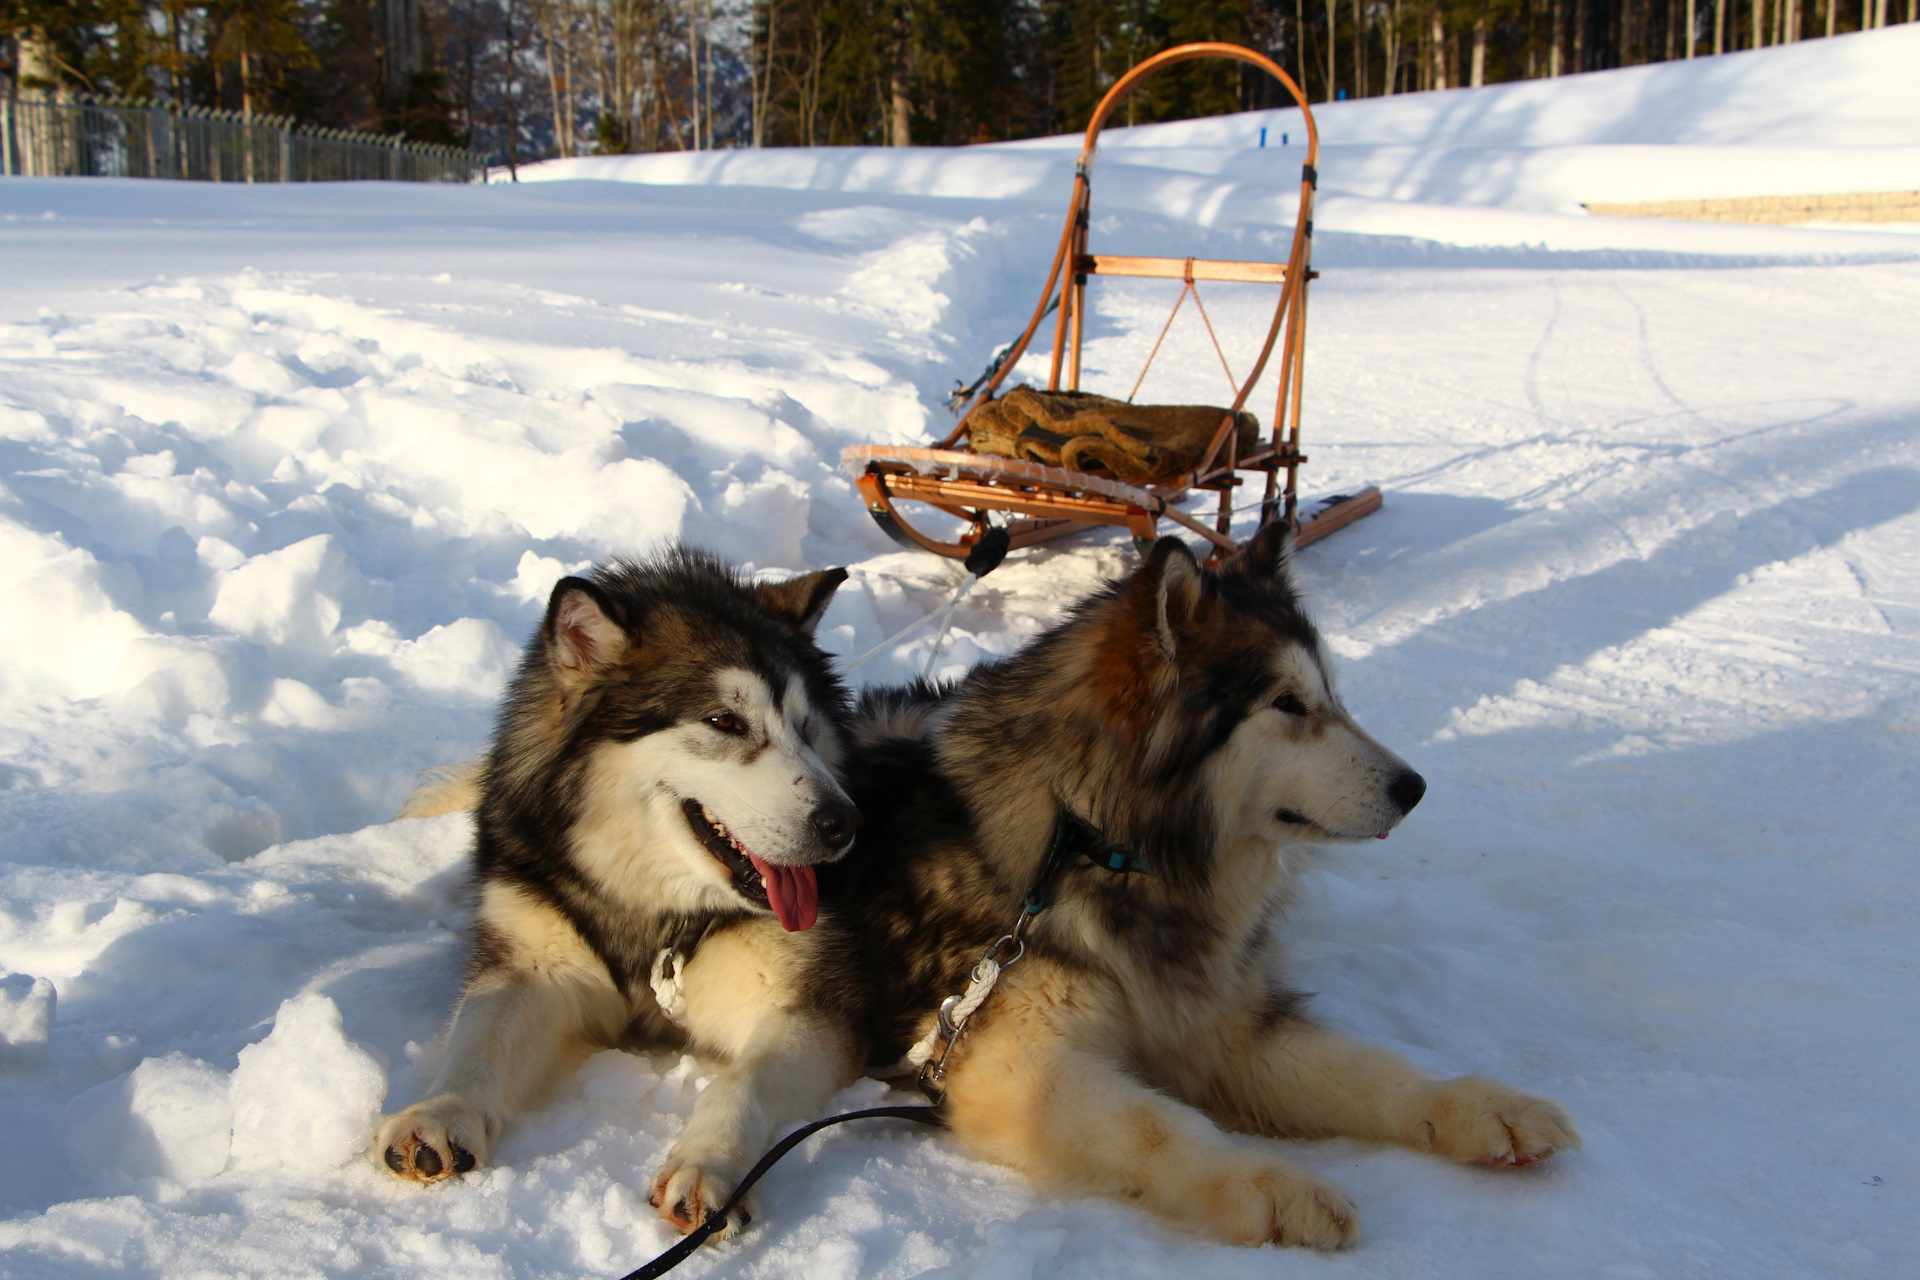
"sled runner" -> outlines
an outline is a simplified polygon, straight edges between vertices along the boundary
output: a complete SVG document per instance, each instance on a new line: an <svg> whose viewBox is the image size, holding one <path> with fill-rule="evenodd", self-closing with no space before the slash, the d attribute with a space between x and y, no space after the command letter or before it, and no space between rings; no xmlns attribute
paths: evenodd
<svg viewBox="0 0 1920 1280"><path fill-rule="evenodd" d="M1317 129L1302 91L1279 65L1252 50L1226 43L1198 43L1171 48L1136 65L1102 99L1088 124L1060 244L1030 322L975 387L956 394L967 406L953 430L934 447L861 445L842 451L872 518L898 543L961 559L992 526L989 513L1009 513L1004 528L1016 548L1097 525L1126 526L1144 546L1163 517L1207 538L1218 556L1233 552L1232 514L1253 504L1234 500L1252 476L1260 476L1259 524L1286 519L1304 545L1380 507L1377 488L1333 499L1311 518L1299 512L1300 418L1307 290L1318 148ZM1297 218L1286 262L1261 262L1101 254L1090 250L1090 170L1099 135L1116 105L1145 79L1168 66L1196 59L1225 59L1254 65L1282 83L1303 112L1308 142ZM1080 388L1087 281L1096 275L1182 281L1172 311L1133 388L1136 394L1175 319L1191 295L1233 393L1228 407L1140 405L1088 394ZM1201 281L1268 285L1280 291L1271 322L1243 381L1237 381L1198 291ZM998 393L1050 313L1054 315L1050 376L1044 391L1023 386ZM1269 432L1247 408L1251 393L1277 358L1277 393ZM908 518L909 503L964 522L951 541ZM1197 489L1219 494L1211 524L1176 505Z"/></svg>

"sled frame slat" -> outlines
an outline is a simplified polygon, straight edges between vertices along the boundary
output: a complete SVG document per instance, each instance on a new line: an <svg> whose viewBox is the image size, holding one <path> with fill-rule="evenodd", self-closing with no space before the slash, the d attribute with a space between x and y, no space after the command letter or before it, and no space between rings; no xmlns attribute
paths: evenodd
<svg viewBox="0 0 1920 1280"><path fill-rule="evenodd" d="M1267 262L1155 257L1102 254L1081 255L1076 264L1077 273L1140 278L1181 279L1276 284L1285 284L1288 271L1286 262Z"/></svg>

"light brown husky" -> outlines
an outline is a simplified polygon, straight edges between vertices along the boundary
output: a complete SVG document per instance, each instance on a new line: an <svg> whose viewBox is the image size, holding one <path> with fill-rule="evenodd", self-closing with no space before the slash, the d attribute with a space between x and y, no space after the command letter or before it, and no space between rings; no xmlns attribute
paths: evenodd
<svg viewBox="0 0 1920 1280"><path fill-rule="evenodd" d="M485 767L449 775L408 806L418 816L478 804L468 976L429 1095L381 1123L373 1156L400 1178L433 1183L486 1165L501 1130L591 1049L617 1046L687 1048L724 1063L654 1178L651 1197L662 1216L688 1231L718 1207L782 1125L810 1118L858 1074L857 993L843 976L833 910L818 902L816 871L853 845L860 819L834 778L847 714L845 695L812 633L846 571L834 568L776 584L750 584L710 555L675 547L641 562L615 562L558 584L507 697Z"/></svg>

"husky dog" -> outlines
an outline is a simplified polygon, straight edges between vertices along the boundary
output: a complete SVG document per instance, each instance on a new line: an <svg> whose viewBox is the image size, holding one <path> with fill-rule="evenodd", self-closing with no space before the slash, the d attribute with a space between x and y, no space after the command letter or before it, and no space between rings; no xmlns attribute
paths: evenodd
<svg viewBox="0 0 1920 1280"><path fill-rule="evenodd" d="M857 715L848 790L868 821L858 852L828 872L864 955L874 1062L891 1062L931 1028L941 998L961 992L984 949L1013 925L1036 882L1050 901L947 1059L944 1087L952 1130L975 1156L1018 1169L1043 1188L1117 1196L1218 1241L1340 1247L1358 1239L1358 1214L1341 1190L1289 1163L1278 1145L1229 1136L1229 1131L1273 1138L1357 1137L1495 1167L1529 1165L1581 1142L1563 1108L1485 1078L1435 1079L1399 1057L1315 1025L1277 975L1282 948L1269 928L1287 901L1308 844L1386 836L1423 797L1425 780L1353 722L1335 692L1324 647L1290 586L1284 527L1272 524L1219 572L1203 569L1179 540L1158 541L1141 568L1092 597L1016 657L979 667L946 693L925 686L866 696Z"/></svg>
<svg viewBox="0 0 1920 1280"><path fill-rule="evenodd" d="M384 1121L372 1150L398 1177L430 1183L483 1165L504 1124L585 1050L631 1044L696 1048L729 1064L704 1092L652 1186L653 1204L685 1231L719 1207L779 1126L813 1115L859 1071L855 991L833 977L834 922L820 917L816 867L846 855L862 820L832 772L842 757L847 695L811 635L846 571L831 568L774 585L749 585L705 554L678 548L642 563L618 562L560 582L508 692L491 750L477 776L476 904L466 986L447 1036L444 1063L426 1098ZM455 774L408 808L414 814L463 807L465 782Z"/></svg>

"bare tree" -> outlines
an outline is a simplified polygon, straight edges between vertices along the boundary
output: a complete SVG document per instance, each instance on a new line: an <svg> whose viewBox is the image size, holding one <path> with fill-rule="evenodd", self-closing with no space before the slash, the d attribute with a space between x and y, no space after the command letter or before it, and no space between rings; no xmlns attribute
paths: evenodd
<svg viewBox="0 0 1920 1280"><path fill-rule="evenodd" d="M1397 92L1397 80L1402 51L1401 25L1402 21L1402 0L1391 0L1390 14L1385 37L1385 75L1384 94L1390 96Z"/></svg>
<svg viewBox="0 0 1920 1280"><path fill-rule="evenodd" d="M1368 97L1369 30L1363 7L1365 0L1353 0L1353 36L1354 92L1356 97Z"/></svg>
<svg viewBox="0 0 1920 1280"><path fill-rule="evenodd" d="M1326 62L1325 101L1334 101L1336 96L1337 68L1336 55L1337 45L1336 26L1337 22L1335 0L1326 0L1327 29L1326 42Z"/></svg>
<svg viewBox="0 0 1920 1280"><path fill-rule="evenodd" d="M892 6L888 94L889 109L887 134L889 146L904 147L911 145L911 122L912 108L909 86L911 51L911 28L908 4L897 3Z"/></svg>
<svg viewBox="0 0 1920 1280"><path fill-rule="evenodd" d="M751 144L756 148L763 145L766 137L774 80L774 51L778 42L778 17L781 0L761 0L762 20L756 25L757 37L762 43L761 51L750 46L747 59L750 77Z"/></svg>

